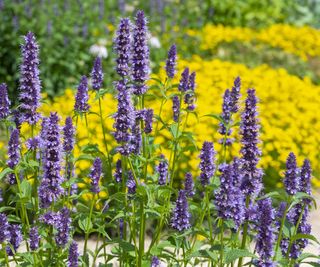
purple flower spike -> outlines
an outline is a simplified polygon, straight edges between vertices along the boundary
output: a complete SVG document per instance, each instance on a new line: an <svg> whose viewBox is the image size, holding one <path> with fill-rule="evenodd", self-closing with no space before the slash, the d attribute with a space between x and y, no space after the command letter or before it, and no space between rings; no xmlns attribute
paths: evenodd
<svg viewBox="0 0 320 267"><path fill-rule="evenodd" d="M148 134L152 132L152 125L154 112L153 109L146 109L145 112L145 118L144 120L145 124L144 131L147 135Z"/></svg>
<svg viewBox="0 0 320 267"><path fill-rule="evenodd" d="M160 267L160 259L159 261L158 257L154 256L152 258L151 266L149 267Z"/></svg>
<svg viewBox="0 0 320 267"><path fill-rule="evenodd" d="M70 267L78 267L79 265L79 257L78 246L77 242L73 241L72 242L70 245L69 250L68 261L67 266Z"/></svg>
<svg viewBox="0 0 320 267"><path fill-rule="evenodd" d="M185 68L181 75L180 81L179 83L178 90L181 92L185 92L189 90L189 68Z"/></svg>
<svg viewBox="0 0 320 267"><path fill-rule="evenodd" d="M0 235L0 243L2 243L9 239L10 235L9 228L9 224L6 215L4 213L0 213L0 230L1 228Z"/></svg>
<svg viewBox="0 0 320 267"><path fill-rule="evenodd" d="M60 135L59 118L56 113L51 113L49 119L44 122L43 125L46 129L42 129L41 137L43 138L43 176L39 189L40 206L43 208L48 208L58 197L62 195L64 191L61 185L63 181L63 177L61 175L61 155L62 149L60 141L61 139Z"/></svg>
<svg viewBox="0 0 320 267"><path fill-rule="evenodd" d="M156 171L157 171L159 175L158 182L159 185L165 185L167 180L168 172L168 162L165 158L163 154L160 155L161 160L158 166L156 167Z"/></svg>
<svg viewBox="0 0 320 267"><path fill-rule="evenodd" d="M136 120L134 125L131 131L132 131L131 140L130 142L131 146L131 152L135 154L136 155L140 154L141 149L142 145L142 140L141 129L139 121Z"/></svg>
<svg viewBox="0 0 320 267"><path fill-rule="evenodd" d="M180 111L180 100L178 96L176 95L175 95L172 100L173 102L172 111L173 109L173 119L176 123L177 122L179 121Z"/></svg>
<svg viewBox="0 0 320 267"><path fill-rule="evenodd" d="M114 178L117 183L120 183L122 180L122 164L120 159L118 159L116 163L116 169L114 174Z"/></svg>
<svg viewBox="0 0 320 267"><path fill-rule="evenodd" d="M0 121L1 119L5 119L9 116L10 112L10 101L8 97L7 85L5 83L1 83L3 84L0 84Z"/></svg>
<svg viewBox="0 0 320 267"><path fill-rule="evenodd" d="M7 165L12 169L16 168L15 167L18 163L20 159L20 133L18 129L14 129L11 133L10 138L8 144L8 156ZM8 181L11 185L16 183L16 178L14 173L12 173L8 175Z"/></svg>
<svg viewBox="0 0 320 267"><path fill-rule="evenodd" d="M193 197L195 193L194 188L194 184L192 174L189 172L187 172L185 176L184 191L185 189L187 197Z"/></svg>
<svg viewBox="0 0 320 267"><path fill-rule="evenodd" d="M30 31L24 38L25 43L21 46L22 58L22 62L20 68L20 91L19 100L20 104L19 108L20 116L20 122L27 122L31 125L35 125L40 118L40 115L37 111L40 105L40 101L41 97L40 93L41 89L41 85L39 75L39 57L38 59L39 49L34 34Z"/></svg>
<svg viewBox="0 0 320 267"><path fill-rule="evenodd" d="M100 57L97 57L94 62L93 68L91 73L92 83L92 88L97 91L102 88L104 73L103 75L102 62Z"/></svg>
<svg viewBox="0 0 320 267"><path fill-rule="evenodd" d="M128 189L128 193L131 195L135 194L136 192L136 186L137 186L135 181L134 178L133 173L130 171L128 171L128 179L126 184Z"/></svg>
<svg viewBox="0 0 320 267"><path fill-rule="evenodd" d="M29 237L30 249L33 251L38 249L39 248L40 238L38 231L38 230L37 226L33 226L30 230Z"/></svg>
<svg viewBox="0 0 320 267"><path fill-rule="evenodd" d="M215 169L215 156L216 152L214 150L213 144L214 143L205 141L203 144L200 155L200 163L199 167L201 171L200 178L201 183L204 187L210 183L210 178L214 175Z"/></svg>
<svg viewBox="0 0 320 267"><path fill-rule="evenodd" d="M311 164L309 160L307 159L305 159L301 168L301 173L300 190L302 192L304 192L310 195L311 195L311 172L312 172L311 168ZM310 203L310 200L306 200L306 202Z"/></svg>
<svg viewBox="0 0 320 267"><path fill-rule="evenodd" d="M187 103L187 108L189 111L193 111L195 108L194 100L195 82L196 74L197 73L193 72L189 75L188 88L188 90L189 92L185 94L185 96L184 101L186 105Z"/></svg>
<svg viewBox="0 0 320 267"><path fill-rule="evenodd" d="M27 149L30 150L37 150L39 148L41 140L40 141L40 137L33 137L35 138L31 138L27 139L26 144Z"/></svg>
<svg viewBox="0 0 320 267"><path fill-rule="evenodd" d="M78 259L79 257L78 246L77 242L73 241L72 241L71 245L70 243L69 252L67 266L70 267L78 267Z"/></svg>
<svg viewBox="0 0 320 267"><path fill-rule="evenodd" d="M172 79L174 76L176 72L177 56L177 49L175 44L173 44L170 48L168 52L168 55L165 68L167 76Z"/></svg>
<svg viewBox="0 0 320 267"><path fill-rule="evenodd" d="M88 81L86 76L82 76L81 79L80 84L79 84L75 100L74 110L79 113L84 113L89 111L90 107L88 103L89 98L88 93Z"/></svg>
<svg viewBox="0 0 320 267"><path fill-rule="evenodd" d="M238 112L239 108L240 91L241 87L241 81L240 77L236 77L236 79L234 81L234 86L232 87L231 94L231 105L230 103L231 109L229 110L233 113L234 113Z"/></svg>
<svg viewBox="0 0 320 267"><path fill-rule="evenodd" d="M75 137L75 129L72 122L72 118L71 117L67 117L65 121L65 125L63 129L63 137L64 141L63 145L63 149L65 153L69 153L73 150L75 141L74 139Z"/></svg>
<svg viewBox="0 0 320 267"><path fill-rule="evenodd" d="M10 236L9 241L12 246L12 248L9 246L6 247L6 251L9 256L13 256L19 247L23 239L21 231L21 225L11 224L10 223L9 228ZM12 249L13 247L13 251Z"/></svg>
<svg viewBox="0 0 320 267"><path fill-rule="evenodd" d="M135 25L133 31L133 39L132 46L133 44L132 53L132 79L134 83L134 88L133 92L137 95L142 95L147 91L147 87L145 83L149 77L150 69L148 41L148 35L147 20L145 16L143 11L139 10L137 13L135 19Z"/></svg>
<svg viewBox="0 0 320 267"><path fill-rule="evenodd" d="M130 92L123 81L119 81L116 85L117 86L118 94L117 99L118 97L118 108L117 112L114 116L115 121L113 125L116 131L115 130L114 136L117 142L117 143L121 145L118 150L122 155L126 155L130 154L131 150L129 143L132 137L130 131L133 127L135 122L135 113L132 102Z"/></svg>
<svg viewBox="0 0 320 267"><path fill-rule="evenodd" d="M123 239L124 227L124 222L123 218L120 218L119 221L119 235L120 239Z"/></svg>
<svg viewBox="0 0 320 267"><path fill-rule="evenodd" d="M100 158L98 157L94 160L93 165L93 167L92 167L90 175L91 181L91 191L97 194L98 193L100 192L99 183L100 179L102 175L102 162Z"/></svg>
<svg viewBox="0 0 320 267"><path fill-rule="evenodd" d="M190 228L191 227L190 220L191 215L190 215L188 206L188 202L186 197L186 193L184 190L180 190L178 196L176 203L171 219L171 225L172 227L180 232Z"/></svg>
<svg viewBox="0 0 320 267"><path fill-rule="evenodd" d="M215 193L215 204L217 208L219 217L225 219L232 219L236 226L237 230L245 219L245 198L239 187L240 185L238 178L239 172L239 168L237 159L236 158L233 164L221 164L219 169L221 173L220 178L220 187Z"/></svg>
<svg viewBox="0 0 320 267"><path fill-rule="evenodd" d="M273 224L275 217L275 213L272 207L272 203L270 198L266 198L258 201L258 206L259 210L258 215L258 231L257 238L256 249L260 257L258 260L258 266L268 266L272 267L277 265L272 261L273 253L273 249L275 241L275 230Z"/></svg>
<svg viewBox="0 0 320 267"><path fill-rule="evenodd" d="M299 191L300 183L299 185L298 169L296 161L296 157L295 157L294 153L291 152L288 157L287 159L286 166L286 170L285 174L284 183L286 191L289 195L294 195Z"/></svg>
<svg viewBox="0 0 320 267"><path fill-rule="evenodd" d="M241 119L240 129L242 137L241 140L242 146L241 151L243 163L243 173L244 175L241 187L245 194L250 195L257 195L261 191L262 187L262 170L257 167L261 154L261 152L257 145L260 143L259 136L259 131L260 127L258 123L257 112L257 99L254 89L248 89L247 94L248 92L247 98L245 102L245 109L242 114Z"/></svg>
<svg viewBox="0 0 320 267"><path fill-rule="evenodd" d="M69 240L69 236L71 228L71 223L70 212L67 207L63 207L61 211L58 214L59 218L56 223L55 227L57 228L58 232L55 237L56 244L60 247L65 247Z"/></svg>
<svg viewBox="0 0 320 267"><path fill-rule="evenodd" d="M116 72L123 78L129 75L130 73L130 66L129 68L130 62L130 33L131 23L129 19L127 18L122 18L120 21L114 42L114 48L117 54L117 58L116 61L117 65L116 68Z"/></svg>

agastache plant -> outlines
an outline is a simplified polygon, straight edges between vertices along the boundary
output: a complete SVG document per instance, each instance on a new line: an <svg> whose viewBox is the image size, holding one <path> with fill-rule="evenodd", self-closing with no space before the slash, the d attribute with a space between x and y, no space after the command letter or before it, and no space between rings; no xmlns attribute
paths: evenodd
<svg viewBox="0 0 320 267"><path fill-rule="evenodd" d="M305 159L301 167L297 162L301 162L300 155L291 153L287 160L283 180L285 186L274 191L268 186L264 189L262 177L263 157L260 164L260 131L257 94L263 96L260 88L247 90L246 99L240 102L241 80L237 76L232 87L224 92L222 114L206 116L201 105L196 109L196 73L187 67L177 69L177 48L172 44L162 65L155 61L152 65L165 67L157 77L150 72L147 20L143 12L138 10L132 26L129 18L121 18L114 41L114 62L105 69L114 70L113 90L102 90L103 74L101 58L96 58L92 71L82 77L75 95L74 110L63 114L64 122L52 108L49 117L39 113L40 90L38 48L33 34L27 34L22 49L23 54L21 67L19 103L11 109L6 84L0 84L0 128L9 131L0 138L7 148L6 157L0 172L0 266L96 266L100 265L135 266L220 266L294 267L317 259L317 255L304 253L306 247L318 242L317 237L312 235L309 219L315 201L312 195L311 180L312 175L311 162ZM194 134L189 128L190 123L197 124L197 119L188 121L192 115L200 120L204 117L219 119L212 129L212 137L203 142L203 138ZM89 88L87 76L89 76L95 98L89 103ZM87 35L89 21L77 25L79 35L82 27ZM232 140L234 146L226 151L233 130L239 139ZM101 100L109 94L115 97L105 106ZM273 179L273 173L266 169L265 180ZM241 112L240 130L234 115ZM82 16L86 6L78 0ZM223 143L221 151L216 152L217 142ZM198 75L197 84L204 83ZM78 122L84 117L86 124ZM175 77L178 70L182 77ZM205 97L211 97L209 89ZM159 0L158 6L165 7ZM89 136L82 136L85 130ZM109 129L113 120L113 130ZM154 120L157 124L153 131Z"/></svg>

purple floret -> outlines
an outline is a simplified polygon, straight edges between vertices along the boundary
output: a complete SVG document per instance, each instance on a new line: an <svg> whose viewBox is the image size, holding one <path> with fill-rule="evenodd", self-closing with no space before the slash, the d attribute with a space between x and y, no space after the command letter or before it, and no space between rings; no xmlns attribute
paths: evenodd
<svg viewBox="0 0 320 267"><path fill-rule="evenodd" d="M170 48L168 52L168 55L165 68L167 76L172 79L174 76L176 72L177 56L177 51L176 46L174 43Z"/></svg>
<svg viewBox="0 0 320 267"><path fill-rule="evenodd" d="M100 158L98 157L94 160L93 165L93 167L92 167L90 175L91 181L91 191L97 194L98 193L100 192L99 183L100 180L102 175L102 162Z"/></svg>
<svg viewBox="0 0 320 267"><path fill-rule="evenodd" d="M90 107L88 103L89 98L88 93L88 81L86 76L82 76L78 88L75 100L74 110L79 113L84 113L89 111Z"/></svg>
<svg viewBox="0 0 320 267"><path fill-rule="evenodd" d="M149 78L150 69L148 39L148 30L147 23L148 23L143 11L139 10L136 15L135 19L135 23L133 31L132 54L132 80L134 84L133 89L134 94L141 95L145 93L148 89L145 83Z"/></svg>
<svg viewBox="0 0 320 267"><path fill-rule="evenodd" d="M8 97L7 85L5 83L1 83L3 84L0 84L0 121L1 119L5 119L9 116L10 112L10 101Z"/></svg>
<svg viewBox="0 0 320 267"><path fill-rule="evenodd" d="M8 156L7 165L12 169L14 169L17 164L19 163L20 159L20 133L18 129L14 129L11 133L10 138L8 144ZM16 178L14 173L10 173L7 178L10 185L17 183L16 182Z"/></svg>
<svg viewBox="0 0 320 267"><path fill-rule="evenodd" d="M104 73L103 75L102 62L100 57L97 57L94 62L94 64L91 72L92 86L93 89L98 91L98 90L102 88Z"/></svg>
<svg viewBox="0 0 320 267"><path fill-rule="evenodd" d="M201 184L204 186L208 185L210 182L210 178L214 175L215 169L215 156L216 152L214 150L213 144L214 143L205 141L203 144L200 154L200 162L199 169L201 170L200 177Z"/></svg>
<svg viewBox="0 0 320 267"><path fill-rule="evenodd" d="M39 48L34 35L31 31L24 38L24 43L21 47L22 57L22 62L20 68L20 83L19 90L20 88L19 101L20 103L19 108L20 116L19 114L20 123L27 122L31 125L36 124L41 117L37 110L40 106L40 101L41 97L40 93L41 89L41 85L39 75Z"/></svg>
<svg viewBox="0 0 320 267"><path fill-rule="evenodd" d="M176 203L176 205L173 211L171 219L171 227L181 232L191 227L190 220L191 215L190 215L189 211L188 202L186 197L186 193L184 190L180 190L178 196Z"/></svg>

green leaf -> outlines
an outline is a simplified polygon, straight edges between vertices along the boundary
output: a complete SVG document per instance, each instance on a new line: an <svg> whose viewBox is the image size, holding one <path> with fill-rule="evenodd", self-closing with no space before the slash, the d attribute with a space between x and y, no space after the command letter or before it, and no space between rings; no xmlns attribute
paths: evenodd
<svg viewBox="0 0 320 267"><path fill-rule="evenodd" d="M304 262L304 264L308 264L315 267L320 267L320 263L314 262Z"/></svg>
<svg viewBox="0 0 320 267"><path fill-rule="evenodd" d="M223 121L223 120L219 114L207 114L202 116L203 117L211 117L217 119L219 121Z"/></svg>
<svg viewBox="0 0 320 267"><path fill-rule="evenodd" d="M256 258L258 257L254 254L250 252L246 249L233 249L226 252L225 261L226 264L229 264L236 260L236 259L244 257Z"/></svg>
<svg viewBox="0 0 320 267"><path fill-rule="evenodd" d="M92 229L93 226L91 220L89 220L89 217L87 217L83 219L78 222L80 229L81 229L85 232L87 233L88 232Z"/></svg>
<svg viewBox="0 0 320 267"><path fill-rule="evenodd" d="M313 241L317 243L318 244L320 244L320 243L315 236L314 236L310 234L305 234L299 233L295 235L290 239L292 243L293 242L296 240L301 239L308 239Z"/></svg>
<svg viewBox="0 0 320 267"><path fill-rule="evenodd" d="M14 172L11 168L7 167L8 168L3 169L0 174L0 181L4 178L9 174Z"/></svg>

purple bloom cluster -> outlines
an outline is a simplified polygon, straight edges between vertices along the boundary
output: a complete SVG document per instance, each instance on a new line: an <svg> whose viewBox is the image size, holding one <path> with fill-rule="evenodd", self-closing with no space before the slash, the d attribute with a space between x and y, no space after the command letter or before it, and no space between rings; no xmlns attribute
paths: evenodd
<svg viewBox="0 0 320 267"><path fill-rule="evenodd" d="M196 74L197 73L193 72L189 75L188 87L187 92L185 95L184 99L184 103L187 104L187 108L189 111L193 111L195 108L194 100L195 82Z"/></svg>
<svg viewBox="0 0 320 267"><path fill-rule="evenodd" d="M137 95L142 95L147 91L147 87L145 83L149 76L150 69L149 64L149 56L148 39L148 35L147 20L145 16L143 11L139 10L136 15L135 19L135 23L133 31L132 54L132 79L134 83L134 88L133 92Z"/></svg>
<svg viewBox="0 0 320 267"><path fill-rule="evenodd" d="M205 186L209 184L210 180L210 178L214 175L215 169L215 156L216 152L214 150L213 144L214 143L205 141L203 144L200 155L200 163L199 167L201 171L200 176L200 180L202 185Z"/></svg>
<svg viewBox="0 0 320 267"><path fill-rule="evenodd" d="M136 111L136 120L143 120L144 122L144 131L147 135L148 134L152 132L152 128L153 118L154 113L153 109L144 109Z"/></svg>
<svg viewBox="0 0 320 267"><path fill-rule="evenodd" d="M142 140L141 131L140 122L137 120L135 120L135 123L131 131L132 131L130 143L131 145L131 152L135 154L136 155L140 154L140 152L142 145Z"/></svg>
<svg viewBox="0 0 320 267"><path fill-rule="evenodd" d="M8 97L7 85L5 83L1 83L3 84L0 84L0 121L1 119L5 119L9 116L10 112L10 101Z"/></svg>
<svg viewBox="0 0 320 267"><path fill-rule="evenodd" d="M34 34L30 31L24 38L25 43L21 46L22 58L22 62L20 68L20 92L19 99L20 103L19 108L20 116L19 118L21 123L23 122L27 122L32 125L36 124L39 119L40 119L40 115L37 111L40 105L40 101L41 95L40 96L41 87L39 75L39 57L38 59L39 49Z"/></svg>
<svg viewBox="0 0 320 267"><path fill-rule="evenodd" d="M299 179L298 174L299 170L298 169L295 155L291 152L288 157L286 163L286 170L285 174L284 183L286 191L289 195L294 195L298 192L299 188Z"/></svg>
<svg viewBox="0 0 320 267"><path fill-rule="evenodd" d="M151 267L160 267L160 259L159 261L158 257L154 256L152 258Z"/></svg>
<svg viewBox="0 0 320 267"><path fill-rule="evenodd" d="M259 140L259 127L257 115L257 99L254 89L248 89L247 94L248 94L245 103L245 109L241 117L241 123L240 128L242 137L241 140L242 146L241 151L243 163L243 179L241 187L245 194L252 195L257 195L261 191L262 187L262 170L257 167L261 153L260 149L258 148Z"/></svg>
<svg viewBox="0 0 320 267"><path fill-rule="evenodd" d="M71 229L71 223L70 212L68 208L65 207L64 206L58 214L59 218L57 221L55 226L58 231L58 232L55 237L56 244L61 247L66 247L64 246L68 243L70 231Z"/></svg>
<svg viewBox="0 0 320 267"><path fill-rule="evenodd" d="M116 169L114 174L114 178L117 183L120 183L122 180L122 164L120 159L118 159L116 163Z"/></svg>
<svg viewBox="0 0 320 267"><path fill-rule="evenodd" d="M272 207L272 202L270 198L266 198L258 201L258 206L259 210L258 215L258 231L257 236L256 249L260 257L258 261L258 266L277 266L272 262L273 252L273 248L275 240L275 230L273 224L275 217L274 210Z"/></svg>
<svg viewBox="0 0 320 267"><path fill-rule="evenodd" d="M59 196L63 194L63 189L60 184L63 182L63 178L60 173L61 171L61 150L60 135L59 118L56 113L51 113L49 118L45 124L44 122L45 129L42 130L43 140L43 177L39 189L40 206L43 208L48 208Z"/></svg>
<svg viewBox="0 0 320 267"><path fill-rule="evenodd" d="M8 144L8 156L7 165L12 169L16 168L15 167L18 163L20 159L20 133L18 129L14 129L11 133L10 138ZM12 173L8 175L8 180L9 184L15 184L16 182L16 178L14 173Z"/></svg>
<svg viewBox="0 0 320 267"><path fill-rule="evenodd" d="M128 177L126 185L127 185L128 190L128 194L132 195L136 193L136 186L137 186L133 176L133 173L130 171L128 171Z"/></svg>
<svg viewBox="0 0 320 267"><path fill-rule="evenodd" d="M40 137L33 137L35 138L31 138L27 139L26 144L27 149L30 150L37 150L40 146L40 141L41 143Z"/></svg>
<svg viewBox="0 0 320 267"><path fill-rule="evenodd" d="M232 132L231 129L226 128L232 123L232 114L233 114L238 111L239 107L238 108L238 103L240 96L240 79L241 78L237 77L234 82L234 85L231 91L228 88L225 92L223 98L222 112L221 116L223 120L223 121L219 123L219 132L221 135L225 135L227 139L223 139L219 140L220 143L224 143L224 145L230 145L233 143L233 139L227 137L231 135Z"/></svg>
<svg viewBox="0 0 320 267"><path fill-rule="evenodd" d="M120 239L123 239L124 227L124 222L123 218L120 218L119 221L119 235Z"/></svg>
<svg viewBox="0 0 320 267"><path fill-rule="evenodd" d="M9 229L9 243L11 244L12 248L9 246L6 247L6 251L8 255L13 256L19 247L23 239L21 231L21 225L13 224L9 224L8 231ZM12 249L13 247L13 251Z"/></svg>
<svg viewBox="0 0 320 267"><path fill-rule="evenodd" d="M117 62L116 71L122 78L123 78L129 75L130 73L130 45L131 41L130 34L131 23L129 19L127 18L122 18L119 25L116 33L116 37L114 41L115 45L114 46L114 48L117 54L116 64Z"/></svg>
<svg viewBox="0 0 320 267"><path fill-rule="evenodd" d="M6 215L2 213L0 213L0 230L1 228L0 235L0 243L2 243L10 237L9 226L9 225Z"/></svg>
<svg viewBox="0 0 320 267"><path fill-rule="evenodd" d="M185 68L182 73L181 76L180 81L178 86L178 90L181 92L186 92L189 88L189 68Z"/></svg>
<svg viewBox="0 0 320 267"><path fill-rule="evenodd" d="M185 175L184 189L186 193L186 196L189 197L193 197L195 195L194 186L193 178L191 173L189 172L188 171Z"/></svg>
<svg viewBox="0 0 320 267"><path fill-rule="evenodd" d="M220 179L220 187L215 193L215 205L217 209L219 217L225 219L233 219L237 229L241 225L245 218L245 197L240 189L239 172L239 167L237 159L231 164L221 164L219 167L219 171L221 172Z"/></svg>
<svg viewBox="0 0 320 267"><path fill-rule="evenodd" d="M38 231L38 230L37 226L33 226L30 230L29 234L29 238L30 248L32 251L37 250L39 248L40 238Z"/></svg>
<svg viewBox="0 0 320 267"><path fill-rule="evenodd" d="M63 128L63 138L64 140L63 145L63 149L65 153L69 153L73 150L75 141L75 127L73 126L72 119L71 117L67 117L65 121L65 125Z"/></svg>
<svg viewBox="0 0 320 267"><path fill-rule="evenodd" d="M241 81L240 77L236 77L236 79L234 81L234 86L232 87L231 94L231 102L230 104L231 108L230 110L233 114L234 113L238 112L239 108L240 91L241 87Z"/></svg>
<svg viewBox="0 0 320 267"><path fill-rule="evenodd" d="M190 220L191 215L190 214L188 209L188 203L186 195L186 193L184 190L180 190L176 201L176 205L173 212L171 219L171 227L181 232L191 227Z"/></svg>
<svg viewBox="0 0 320 267"><path fill-rule="evenodd" d="M165 185L167 181L168 171L168 162L165 158L163 154L160 155L161 159L161 160L159 164L156 168L156 172L157 171L159 175L158 182L159 185Z"/></svg>
<svg viewBox="0 0 320 267"><path fill-rule="evenodd" d="M86 76L82 76L78 88L75 100L74 110L79 113L84 113L89 111L90 107L88 103L89 98L88 93L88 81Z"/></svg>
<svg viewBox="0 0 320 267"><path fill-rule="evenodd" d="M100 192L99 183L102 173L102 162L100 158L98 156L94 161L93 163L93 167L92 167L90 175L91 181L91 191L97 194L98 193Z"/></svg>
<svg viewBox="0 0 320 267"><path fill-rule="evenodd" d="M129 143L131 139L131 135L130 131L133 127L135 122L135 113L132 102L131 97L130 91L122 80L117 83L118 97L117 95L118 101L118 108L117 112L114 117L115 121L113 126L116 130L114 136L117 142L122 145L117 150L123 155L128 155L131 151Z"/></svg>
<svg viewBox="0 0 320 267"><path fill-rule="evenodd" d="M97 57L94 62L94 64L91 72L92 86L93 89L98 91L98 90L102 88L104 73L103 75L102 62L100 57Z"/></svg>
<svg viewBox="0 0 320 267"><path fill-rule="evenodd" d="M78 246L77 242L73 241L72 241L71 245L70 243L69 252L67 266L70 267L78 267L78 259L79 257Z"/></svg>
<svg viewBox="0 0 320 267"><path fill-rule="evenodd" d="M176 123L177 122L179 121L180 113L180 101L179 96L175 95L172 100L173 102L172 108L173 112L173 119Z"/></svg>
<svg viewBox="0 0 320 267"><path fill-rule="evenodd" d="M177 49L175 44L173 44L170 48L168 52L168 55L165 68L167 76L172 79L174 76L176 72L177 56Z"/></svg>

